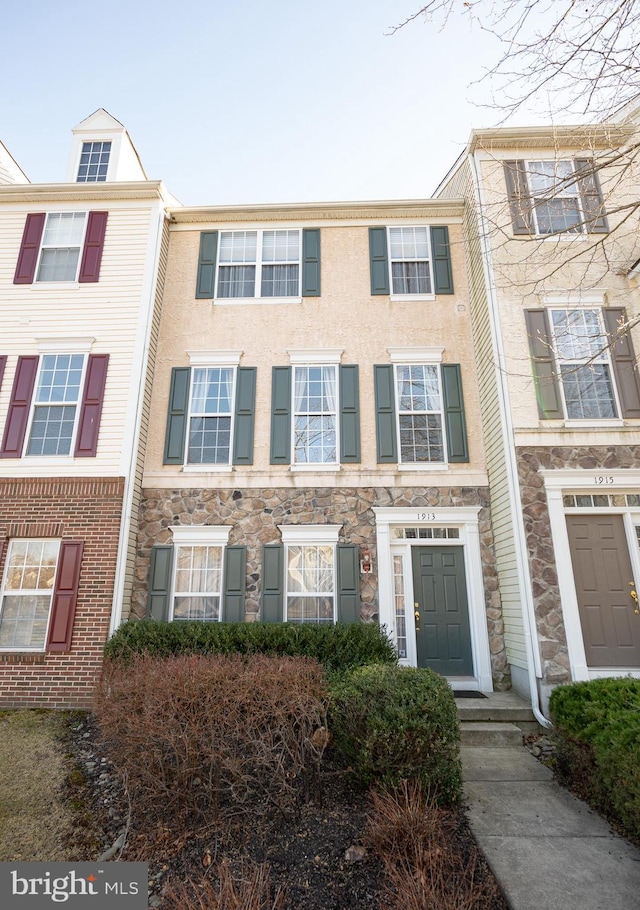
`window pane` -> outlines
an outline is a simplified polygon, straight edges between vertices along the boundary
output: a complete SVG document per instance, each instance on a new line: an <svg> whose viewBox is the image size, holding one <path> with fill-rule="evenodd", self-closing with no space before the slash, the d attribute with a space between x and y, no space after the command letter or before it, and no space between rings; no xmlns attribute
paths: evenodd
<svg viewBox="0 0 640 910"><path fill-rule="evenodd" d="M80 395L80 388L85 355L43 355L35 399L37 403L77 403Z"/></svg>
<svg viewBox="0 0 640 910"><path fill-rule="evenodd" d="M549 234L559 232L579 232L583 230L581 214L577 198L556 198L543 202L537 202L534 207L537 221L539 234Z"/></svg>
<svg viewBox="0 0 640 910"><path fill-rule="evenodd" d="M391 259L428 259L429 255L427 233L427 227L407 227L403 228L389 228L390 250Z"/></svg>
<svg viewBox="0 0 640 910"><path fill-rule="evenodd" d="M51 600L51 596L26 596L8 595L3 598L2 611L2 617L0 621L0 648L34 648L43 649L45 645L45 638Z"/></svg>
<svg viewBox="0 0 640 910"><path fill-rule="evenodd" d="M589 359L608 359L607 348L607 338L601 326L599 310L577 309L573 310L551 310L551 316L557 354L561 361L583 361Z"/></svg>
<svg viewBox="0 0 640 910"><path fill-rule="evenodd" d="M43 247L79 247L82 243L86 213L73 213L53 213L48 215L42 243Z"/></svg>
<svg viewBox="0 0 640 910"><path fill-rule="evenodd" d="M439 381L439 367L432 365L397 366L397 380L398 406L400 411L440 411L441 407Z"/></svg>
<svg viewBox="0 0 640 910"><path fill-rule="evenodd" d="M178 621L182 620L199 621L218 621L220 618L219 608L220 600L219 596L198 597L176 596L174 600L173 620Z"/></svg>
<svg viewBox="0 0 640 910"><path fill-rule="evenodd" d="M235 232L221 232L219 260L222 263L256 263L257 235L256 231L239 231Z"/></svg>
<svg viewBox="0 0 640 910"><path fill-rule="evenodd" d="M586 366L575 366L561 365L562 382L568 417L578 419L588 418L597 419L617 417L608 364L591 364Z"/></svg>
<svg viewBox="0 0 640 910"><path fill-rule="evenodd" d="M297 265L285 265L263 266L261 284L261 293L262 297L274 297L297 296L299 292L299 266Z"/></svg>
<svg viewBox="0 0 640 910"><path fill-rule="evenodd" d="M218 298L236 298L253 297L255 293L255 266L232 266L234 267L220 266L217 291Z"/></svg>
<svg viewBox="0 0 640 910"><path fill-rule="evenodd" d="M398 294L426 294L431 293L431 287L429 265L427 262L394 262L392 265L392 271L393 293Z"/></svg>
<svg viewBox="0 0 640 910"><path fill-rule="evenodd" d="M330 546L288 546L288 590L295 592L312 593L333 592L333 560L334 548Z"/></svg>
<svg viewBox="0 0 640 910"><path fill-rule="evenodd" d="M28 455L70 455L71 445L75 422L76 408L67 406L37 406L34 410L30 439L27 452Z"/></svg>
<svg viewBox="0 0 640 910"><path fill-rule="evenodd" d="M222 563L223 547L203 545L188 546L184 545L177 548L175 578L174 583L173 616L174 620L218 621L220 617L220 606L222 579Z"/></svg>
<svg viewBox="0 0 640 910"><path fill-rule="evenodd" d="M83 144L77 178L77 182L104 182L106 179L111 148L111 141L104 142L84 142Z"/></svg>
<svg viewBox="0 0 640 910"><path fill-rule="evenodd" d="M401 462L405 463L436 462L444 462L444 450L441 417L440 415L401 415L399 419L400 423L400 438Z"/></svg>
<svg viewBox="0 0 640 910"><path fill-rule="evenodd" d="M279 230L277 231L264 231L263 236L263 241L262 262L267 263L277 262L286 263L299 263L299 230Z"/></svg>
<svg viewBox="0 0 640 910"><path fill-rule="evenodd" d="M38 270L37 281L74 281L76 277L80 248L61 248L59 249L43 249Z"/></svg>
<svg viewBox="0 0 640 910"><path fill-rule="evenodd" d="M233 389L233 368L199 368L193 370L193 382L191 396L191 412L201 414L231 414L231 400Z"/></svg>
<svg viewBox="0 0 640 910"><path fill-rule="evenodd" d="M231 417L201 418L191 418L189 433L188 464L228 464L230 453Z"/></svg>
<svg viewBox="0 0 640 910"><path fill-rule="evenodd" d="M333 597L292 597L288 598L287 609L287 621L295 623L305 623L309 622L318 623L333 623L334 619Z"/></svg>

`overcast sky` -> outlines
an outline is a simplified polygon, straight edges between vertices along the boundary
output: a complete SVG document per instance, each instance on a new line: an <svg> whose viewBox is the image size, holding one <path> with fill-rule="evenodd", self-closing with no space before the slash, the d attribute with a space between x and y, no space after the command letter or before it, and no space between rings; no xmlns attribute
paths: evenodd
<svg viewBox="0 0 640 910"><path fill-rule="evenodd" d="M34 183L64 181L73 127L100 106L126 126L150 178L161 178L184 205L265 202L428 198L464 146L472 127L494 126L498 115L480 106L486 92L483 86L469 87L495 59L495 41L459 18L441 32L419 20L390 37L389 30L421 5L413 0L123 0L94 4L72 0L10 0L3 9L0 63L0 138ZM540 122L521 114L519 122Z"/></svg>

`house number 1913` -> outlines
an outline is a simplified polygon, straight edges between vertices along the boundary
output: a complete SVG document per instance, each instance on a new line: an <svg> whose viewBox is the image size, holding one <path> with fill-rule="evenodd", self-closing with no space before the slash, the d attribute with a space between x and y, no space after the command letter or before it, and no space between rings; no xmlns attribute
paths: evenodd
<svg viewBox="0 0 640 910"><path fill-rule="evenodd" d="M421 521L435 521L436 517L435 513L431 512L417 512L417 519Z"/></svg>
<svg viewBox="0 0 640 910"><path fill-rule="evenodd" d="M596 475L594 478L594 483L597 485L608 485L613 484L614 480L613 476L609 475Z"/></svg>

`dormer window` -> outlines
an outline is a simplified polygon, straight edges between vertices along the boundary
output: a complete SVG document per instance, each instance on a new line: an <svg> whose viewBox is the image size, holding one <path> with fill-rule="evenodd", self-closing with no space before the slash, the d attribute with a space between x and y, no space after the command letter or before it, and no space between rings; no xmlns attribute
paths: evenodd
<svg viewBox="0 0 640 910"><path fill-rule="evenodd" d="M105 182L107 177L107 173L112 144L110 140L102 142L83 142L76 182Z"/></svg>

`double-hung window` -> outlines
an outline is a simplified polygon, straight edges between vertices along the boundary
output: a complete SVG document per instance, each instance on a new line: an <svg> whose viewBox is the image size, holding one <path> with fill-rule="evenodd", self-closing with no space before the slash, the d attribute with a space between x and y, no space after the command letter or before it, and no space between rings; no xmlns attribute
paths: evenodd
<svg viewBox="0 0 640 910"><path fill-rule="evenodd" d="M111 150L112 141L95 141L93 142L83 142L80 159L77 177L77 182L105 182L106 180Z"/></svg>
<svg viewBox="0 0 640 910"><path fill-rule="evenodd" d="M434 463L447 461L444 435L442 397L440 375L440 366L436 364L396 364L395 369L397 411L400 463Z"/></svg>
<svg viewBox="0 0 640 910"><path fill-rule="evenodd" d="M392 293L398 295L413 295L417 294L428 295L432 293L432 286L430 264L430 253L427 227L389 227L389 253L391 269Z"/></svg>
<svg viewBox="0 0 640 910"><path fill-rule="evenodd" d="M602 320L601 309L550 309L550 318L566 413L568 419L599 419L614 418L618 416L612 375L608 340Z"/></svg>
<svg viewBox="0 0 640 910"><path fill-rule="evenodd" d="M9 542L4 578L0 618L0 648L14 650L44 650L52 602L60 544L60 540L14 539Z"/></svg>
<svg viewBox="0 0 640 910"><path fill-rule="evenodd" d="M66 212L64 213L49 213L46 220L36 278L37 282L75 281L77 276L86 223L86 212Z"/></svg>
<svg viewBox="0 0 640 910"><path fill-rule="evenodd" d="M621 307L587 306L569 306L552 297L547 299L548 306L524 311L531 357L539 416L543 418L565 418L569 420L592 421L625 418L640 418L640 382L625 310Z"/></svg>
<svg viewBox="0 0 640 910"><path fill-rule="evenodd" d="M320 526L299 526L281 526L283 544L285 548L285 622L327 624L336 621L336 546L338 539L339 526L332 525Z"/></svg>
<svg viewBox="0 0 640 910"><path fill-rule="evenodd" d="M514 235L533 235L544 236L564 234L602 233L609 231L598 176L598 164L592 159L542 159L529 161L517 160L504 162L504 170Z"/></svg>
<svg viewBox="0 0 640 910"><path fill-rule="evenodd" d="M35 394L32 407L31 424L27 446L25 455L70 455L74 438L84 370L85 358L84 354L46 354L41 357Z"/></svg>
<svg viewBox="0 0 640 910"><path fill-rule="evenodd" d="M268 298L295 297L300 295L300 257L301 233L298 229L282 230L220 231L216 298Z"/></svg>
<svg viewBox="0 0 640 910"><path fill-rule="evenodd" d="M338 395L337 365L295 365L294 370L293 464L336 464L338 448L337 393Z"/></svg>
<svg viewBox="0 0 640 910"><path fill-rule="evenodd" d="M180 544L176 546L175 573L171 618L175 621L180 620L219 621L221 617L223 553L224 548L222 544L200 544Z"/></svg>
<svg viewBox="0 0 640 910"><path fill-rule="evenodd" d="M212 470L231 469L232 465L248 465L253 463L253 442L256 378L256 368L238 366L242 352L236 351L191 354L191 367L175 367L172 371L165 441L164 464L185 465L185 470L201 468Z"/></svg>
<svg viewBox="0 0 640 910"><path fill-rule="evenodd" d="M235 367L196 367L192 371L191 393L187 453L187 464L199 464L230 465L231 447L232 420L235 383Z"/></svg>
<svg viewBox="0 0 640 910"><path fill-rule="evenodd" d="M401 468L405 466L436 466L454 462L468 462L469 458L462 388L461 369L459 364L441 363L443 348L389 348L391 364L375 365L374 380L376 411L376 434L378 463L396 463Z"/></svg>

